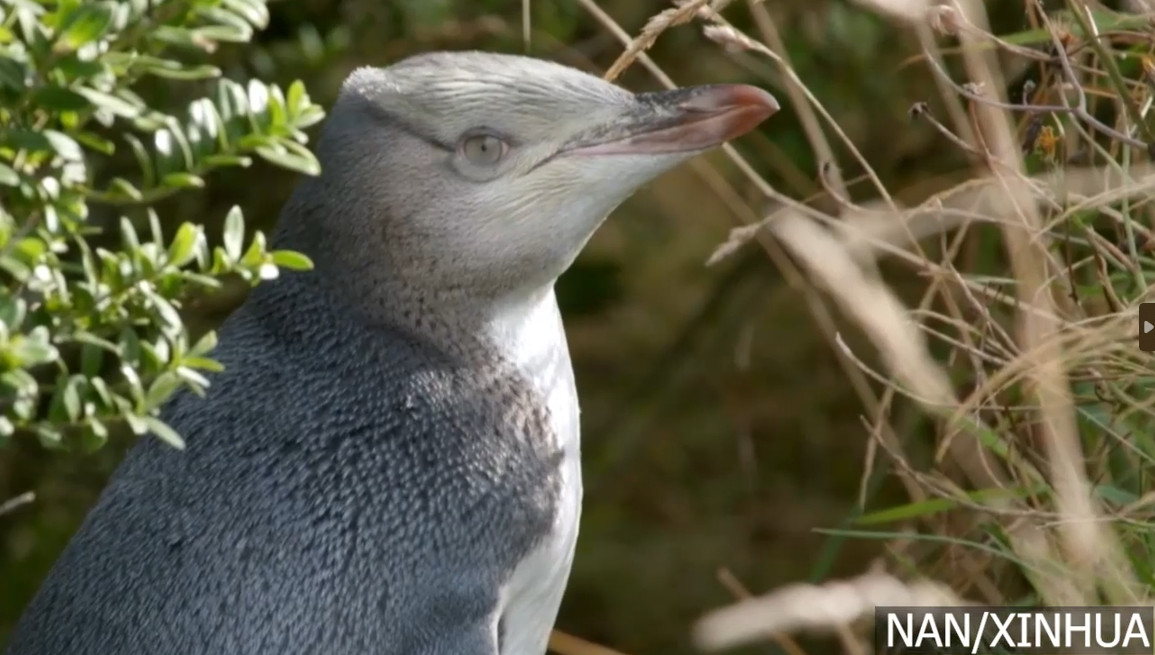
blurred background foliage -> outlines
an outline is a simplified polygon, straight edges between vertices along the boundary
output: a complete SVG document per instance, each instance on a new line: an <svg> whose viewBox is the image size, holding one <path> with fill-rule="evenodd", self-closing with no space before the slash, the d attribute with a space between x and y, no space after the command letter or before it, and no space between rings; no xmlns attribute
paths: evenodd
<svg viewBox="0 0 1155 655"><path fill-rule="evenodd" d="M559 285L583 408L586 495L579 550L558 628L629 653L691 653L688 627L702 612L734 599L718 573L726 569L749 590L860 572L880 551L880 543L825 536L815 530L840 526L855 515L864 488L871 508L902 498L882 469L862 484L867 437L860 404L827 342L818 332L800 294L784 281L762 252L749 248L713 268L703 263L734 225L732 210L700 167L684 166L642 190L618 211ZM356 66L388 64L409 54L435 49L481 49L530 53L600 73L622 52L621 44L573 0L533 0L531 42L523 43L520 0L282 0L269 3L271 22L250 44L226 44L188 60L218 66L226 78L244 83L253 78L284 86L301 79L314 102L328 107L345 76ZM795 68L902 202L915 202L968 176L967 161L924 124L910 122L910 105L939 95L925 67L910 64L918 49L903 30L845 0L768 3ZM0 501L33 490L37 500L0 518L0 644L130 441L114 437L108 447L83 455L48 453L34 440L15 440L0 456ZM173 194L154 207L166 230L191 220L216 239L231 206L243 207L249 229L270 231L297 175L257 158L249 169L209 172L204 192ZM666 31L650 53L678 83L745 82L760 84L785 99L780 77L767 62L724 50L691 25ZM776 187L800 199L819 193L815 157L788 102L783 111L736 145ZM214 327L242 301L249 284L238 281L183 308L194 336ZM598 4L633 35L667 3L662 0L603 0ZM203 93L205 87L152 78L138 90L149 104L180 105ZM989 2L996 34L1024 28L1020 2ZM931 427L919 413L898 409L904 441L930 440ZM716 152L708 161L749 200L758 197ZM641 66L634 66L618 81L635 91L659 87ZM924 281L901 268L890 279L915 299ZM736 2L726 15L736 26L755 30L745 2ZM848 160L840 162L848 179L858 174Z"/></svg>

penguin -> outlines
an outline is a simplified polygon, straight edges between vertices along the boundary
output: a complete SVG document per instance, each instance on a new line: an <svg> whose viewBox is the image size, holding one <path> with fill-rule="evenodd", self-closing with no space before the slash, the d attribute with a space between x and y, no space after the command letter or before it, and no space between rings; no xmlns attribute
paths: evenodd
<svg viewBox="0 0 1155 655"><path fill-rule="evenodd" d="M544 655L573 562L582 500L578 396L554 286L608 214L638 188L679 163L751 130L779 109L774 96L754 86L722 84L638 94L573 68L530 57L480 52L431 52L379 68L359 68L347 77L316 145L321 174L302 178L281 213L271 245L307 254L315 266L259 285L222 326L215 356L223 365L203 398L182 390L162 409L162 418L185 438L183 452L151 438L135 443L26 609L5 652L18 655Z"/></svg>

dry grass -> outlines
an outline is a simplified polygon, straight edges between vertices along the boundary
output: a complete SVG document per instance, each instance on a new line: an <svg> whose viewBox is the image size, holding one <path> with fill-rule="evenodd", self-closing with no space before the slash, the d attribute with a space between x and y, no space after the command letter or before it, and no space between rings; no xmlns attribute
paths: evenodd
<svg viewBox="0 0 1155 655"><path fill-rule="evenodd" d="M946 586L932 581L920 580L907 582L880 571L874 571L849 580L833 581L823 585L798 584L785 586L761 597L747 600L713 612L702 619L695 628L695 640L705 650L718 650L740 645L779 633L846 627L871 615L875 606L950 606L967 604Z"/></svg>
<svg viewBox="0 0 1155 655"><path fill-rule="evenodd" d="M924 0L858 0L861 7L902 23L922 45L920 64L933 70L943 97L933 111L920 101L911 114L974 162L972 179L910 208L903 207L790 65L770 9L756 0L735 3L728 11L750 11L758 35L743 34L722 16L725 0L680 0L652 18L634 39L592 0L580 1L625 48L605 77L613 79L636 61L669 88L675 84L645 52L666 30L691 23L726 50L769 60L821 166L815 173L832 212L780 192L730 145L724 152L762 197L748 204L702 163L697 168L742 221L711 263L755 241L804 296L863 402L864 438L872 444L865 472L889 457L911 498L910 505L869 512L860 525L891 524L889 556L880 569L845 582L787 587L752 599L735 583L736 604L705 616L694 630L701 648L722 648L774 635L788 652L801 652L783 633L824 628L838 636L847 652L869 652L869 643L853 628L875 605L1026 601L1046 605L1145 604L1151 602L1149 522L1155 495L1144 488L1155 463L1151 357L1137 350L1136 304L1149 299L1153 213L1149 203L1155 172L1148 162L1153 138L1143 120L1153 104L1155 65L1135 58L1155 49L1150 30L1113 30L1111 16L1071 0L1061 20L1030 0L1023 5L1033 24L1049 33L1051 48L1014 45L989 33L984 6L976 0L958 0L933 6ZM894 417L898 403L915 403L937 426L932 461L919 465ZM920 302L905 305L879 272L883 260L910 269L928 280ZM874 200L854 202L834 161L835 143L859 168ZM1027 103L1007 100L1007 60L1038 69ZM833 304L867 336L875 352L854 353L824 310ZM558 633L551 648L564 655L614 652Z"/></svg>

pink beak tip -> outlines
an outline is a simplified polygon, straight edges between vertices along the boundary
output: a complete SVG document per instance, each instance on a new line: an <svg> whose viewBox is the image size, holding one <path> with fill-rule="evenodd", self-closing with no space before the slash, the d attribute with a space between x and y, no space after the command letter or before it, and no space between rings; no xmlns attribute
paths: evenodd
<svg viewBox="0 0 1155 655"><path fill-rule="evenodd" d="M780 110L780 105L773 95L761 88L745 84L726 84L712 87L683 104L683 108L692 111L714 112L733 110L763 114L764 119Z"/></svg>

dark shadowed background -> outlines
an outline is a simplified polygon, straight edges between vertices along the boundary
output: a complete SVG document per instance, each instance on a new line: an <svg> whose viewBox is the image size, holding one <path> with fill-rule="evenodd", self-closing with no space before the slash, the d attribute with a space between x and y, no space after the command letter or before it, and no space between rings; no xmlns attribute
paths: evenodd
<svg viewBox="0 0 1155 655"><path fill-rule="evenodd" d="M722 570L755 593L788 582L857 574L880 552L881 542L826 536L815 529L840 527L860 509L884 506L896 497L893 480L880 468L863 481L867 436L860 404L829 341L819 333L803 297L757 247L747 247L712 268L704 262L737 223L732 207L759 197L721 152L662 176L621 207L558 286L582 402L586 498L575 567L558 628L627 653L690 654L689 627L701 613L735 599ZM926 125L910 121L911 104L939 96L925 67L907 61L918 51L904 30L846 1L812 0L805 2L767 2L796 70L900 199L914 203L966 176L966 162ZM434 49L483 49L525 53L519 0L285 0L271 3L272 23L252 47L225 47L211 56L233 79L304 80L315 100L328 107L342 78L357 65L385 65L409 54ZM0 644L112 469L127 442L123 440L91 456L47 454L33 442L18 442L0 456L0 500L34 489L38 502L0 518ZM818 193L817 164L773 64L754 55L729 53L691 24L666 31L649 54L680 84L746 82L766 86L783 102L784 110L735 145L773 185L799 199ZM166 221L209 220L208 234L219 234L219 220L234 203L243 207L251 227L270 231L296 177L259 162L250 169L209 177L207 193L179 194L157 209ZM601 74L623 50L621 44L574 0L533 0L530 52ZM600 0L599 5L632 35L668 4L658 0ZM213 328L244 298L240 286L185 309L197 329ZM991 2L995 32L1020 29L1023 19L1019 2ZM915 299L924 281L910 268L888 269L888 280ZM929 434L929 425L910 410L900 438L914 444ZM658 89L658 83L636 64L619 81L633 90ZM739 0L725 14L737 26L757 32L746 3ZM728 180L737 196L718 193L718 179ZM848 179L861 172L840 152ZM156 84L149 93L170 93L172 88ZM853 329L844 336L852 344L862 341Z"/></svg>

